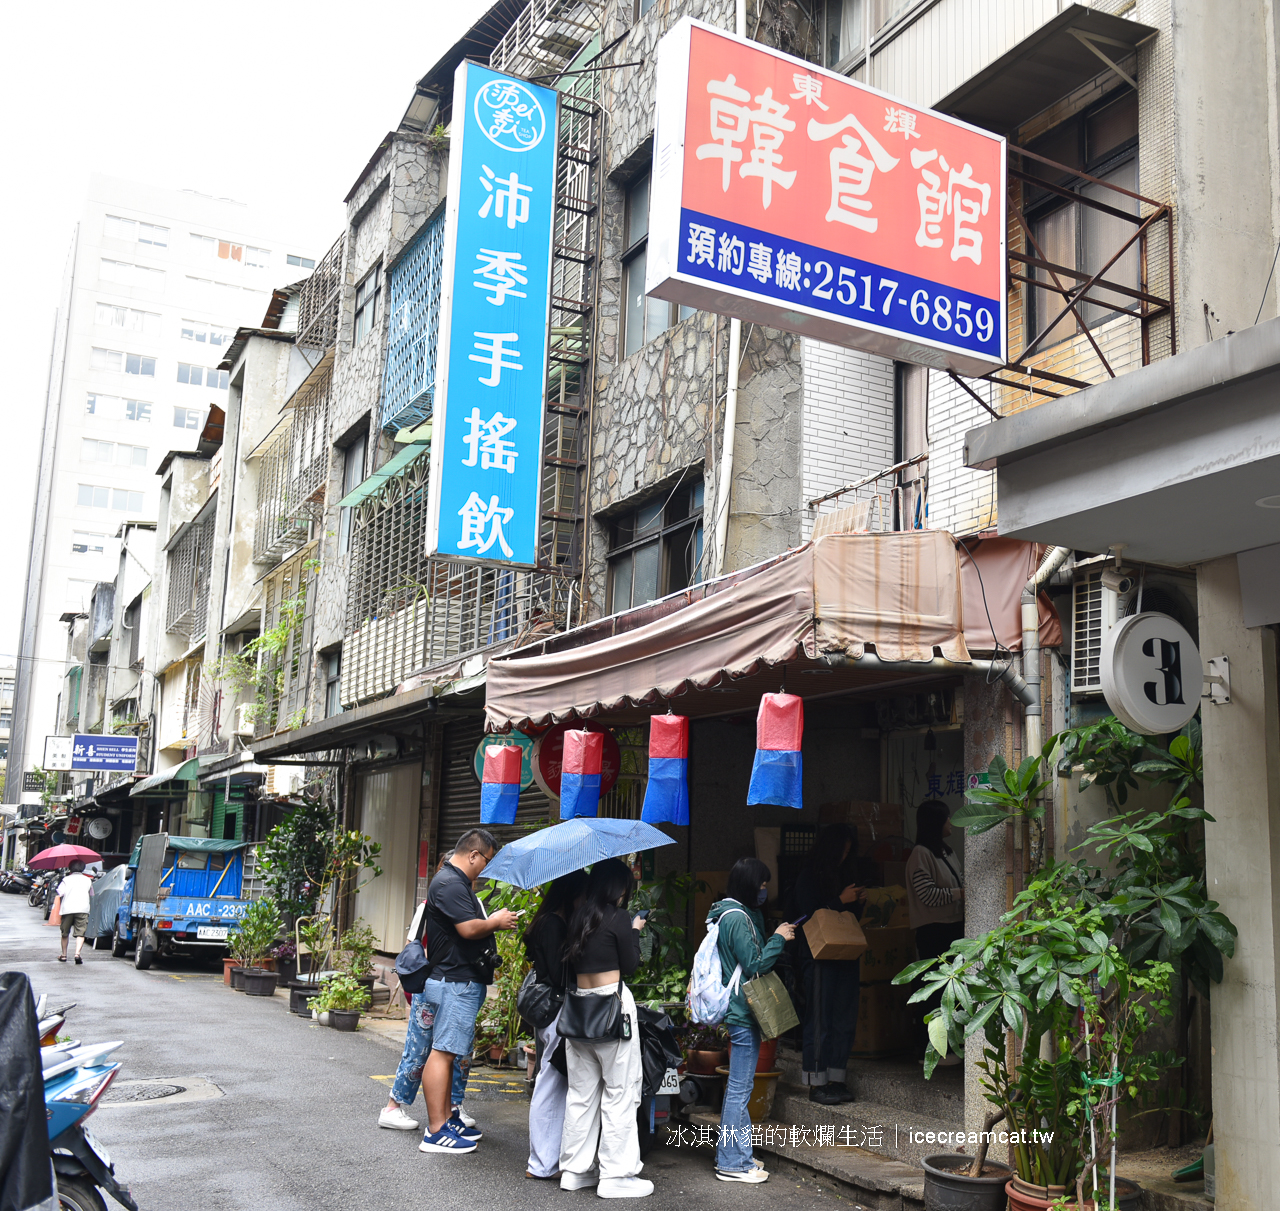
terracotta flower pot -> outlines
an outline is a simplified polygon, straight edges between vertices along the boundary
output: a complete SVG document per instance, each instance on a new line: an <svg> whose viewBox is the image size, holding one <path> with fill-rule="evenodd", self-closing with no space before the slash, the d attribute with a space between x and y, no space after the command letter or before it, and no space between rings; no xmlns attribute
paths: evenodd
<svg viewBox="0 0 1280 1211"><path fill-rule="evenodd" d="M757 1073L774 1071L779 1039L761 1040L756 1069ZM727 1049L727 1055L731 1056L732 1048L731 1040ZM719 1063L726 1063L724 1059Z"/></svg>
<svg viewBox="0 0 1280 1211"><path fill-rule="evenodd" d="M727 1064L728 1056L727 1050L691 1050L686 1054L687 1069L692 1073L703 1075L713 1075L719 1067Z"/></svg>
<svg viewBox="0 0 1280 1211"><path fill-rule="evenodd" d="M1050 1211L1056 1200L1066 1194L1069 1200L1067 1206L1078 1211L1096 1211L1097 1203L1092 1199L1087 1199L1082 1205L1074 1200L1074 1188L1067 1190L1060 1186L1036 1186L1015 1176L1004 1187L1009 1199L1009 1211ZM1142 1205L1141 1187L1136 1182L1116 1177L1116 1205L1119 1211L1137 1211ZM1100 1180L1100 1187L1105 1199L1106 1187L1104 1182Z"/></svg>
<svg viewBox="0 0 1280 1211"><path fill-rule="evenodd" d="M232 957L227 957L222 960L223 964L224 984L230 988L232 982L231 977L232 968L238 965L237 960Z"/></svg>
<svg viewBox="0 0 1280 1211"><path fill-rule="evenodd" d="M748 1104L749 1117L754 1124L770 1117L776 1095L777 1086L781 1073L777 1071L765 1072L757 1071L753 1080L753 1088ZM722 1064L716 1072L727 1079L730 1069Z"/></svg>

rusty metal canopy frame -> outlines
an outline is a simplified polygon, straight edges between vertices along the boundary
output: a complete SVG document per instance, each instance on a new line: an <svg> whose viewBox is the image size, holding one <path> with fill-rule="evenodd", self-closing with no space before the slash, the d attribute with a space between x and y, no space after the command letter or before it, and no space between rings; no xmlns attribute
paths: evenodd
<svg viewBox="0 0 1280 1211"><path fill-rule="evenodd" d="M1096 272L1090 273L1051 262L1045 255L1012 187L1007 198L1010 211L1033 253L1008 250L1009 278L1061 299L1064 307L1025 345L1017 361L1009 361L1002 369L977 377L999 385L1054 399L1068 393L1038 385L1037 380L1074 391L1093 384L1027 364L1065 317L1073 316L1109 378L1117 376L1081 312L1083 303L1140 320L1142 366L1150 363L1150 326L1158 317L1169 316L1171 354L1177 354L1173 301L1174 264L1172 208L1168 205L1012 144L1008 148L1008 177L1132 225L1134 230ZM1076 189L1061 186L1018 166L1019 159L1034 161L1078 182L1102 188L1151 209L1144 215L1107 204ZM1169 299L1148 290L1148 236L1158 224L1164 224L1168 263ZM1139 255L1139 289L1104 277L1135 244ZM1000 415L957 374L949 374L986 412L999 419ZM1115 302L1115 295L1140 304L1136 312ZM1023 375L1024 383L999 376L1004 372ZM1110 297L1098 295L1099 290L1110 292Z"/></svg>

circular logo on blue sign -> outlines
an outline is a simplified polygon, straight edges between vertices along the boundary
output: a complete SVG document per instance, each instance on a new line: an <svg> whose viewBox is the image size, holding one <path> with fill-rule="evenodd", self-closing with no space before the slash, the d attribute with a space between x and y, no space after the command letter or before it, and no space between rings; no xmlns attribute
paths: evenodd
<svg viewBox="0 0 1280 1211"><path fill-rule="evenodd" d="M494 80L481 87L475 98L474 111L477 122L488 139L497 146L510 152L523 152L533 149L541 142L546 132L547 120L542 106L532 91L521 83L511 80Z"/></svg>

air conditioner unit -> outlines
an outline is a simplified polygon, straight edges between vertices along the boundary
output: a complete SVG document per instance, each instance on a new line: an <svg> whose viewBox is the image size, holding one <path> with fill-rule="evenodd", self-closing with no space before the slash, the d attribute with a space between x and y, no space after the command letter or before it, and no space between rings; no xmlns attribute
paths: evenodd
<svg viewBox="0 0 1280 1211"><path fill-rule="evenodd" d="M1123 578L1127 590L1119 593L1112 586L1117 580L1110 568L1098 564L1081 568L1073 582L1071 693L1076 694L1098 694L1102 693L1101 672L1101 656L1106 634L1126 612L1136 593L1136 583L1132 577Z"/></svg>
<svg viewBox="0 0 1280 1211"><path fill-rule="evenodd" d="M249 714L249 709L257 704L241 703L235 709L235 721L234 734L238 737L251 739L254 734L254 725Z"/></svg>

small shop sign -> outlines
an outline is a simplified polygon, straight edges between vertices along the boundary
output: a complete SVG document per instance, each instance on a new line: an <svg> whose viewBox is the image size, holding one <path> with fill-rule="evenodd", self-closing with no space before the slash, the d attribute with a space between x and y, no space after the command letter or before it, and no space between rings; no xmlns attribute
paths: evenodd
<svg viewBox="0 0 1280 1211"><path fill-rule="evenodd" d="M1101 663L1101 680L1105 701L1122 723L1140 734L1153 735L1177 732L1189 722L1198 709L1204 678L1200 653L1194 639L1180 623L1163 613L1148 612L1125 618L1111 628L1104 640Z"/></svg>

